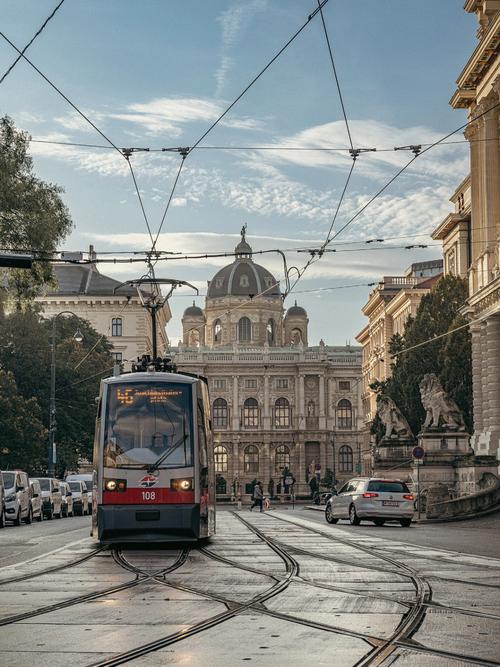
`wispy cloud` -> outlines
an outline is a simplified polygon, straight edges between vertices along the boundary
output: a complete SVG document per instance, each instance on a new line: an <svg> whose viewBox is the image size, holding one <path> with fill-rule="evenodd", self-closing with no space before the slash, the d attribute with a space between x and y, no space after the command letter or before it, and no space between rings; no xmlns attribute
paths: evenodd
<svg viewBox="0 0 500 667"><path fill-rule="evenodd" d="M215 73L216 87L215 96L218 97L222 94L227 78L228 74L234 63L234 59L230 54L243 30L248 26L256 14L266 8L268 0L240 0L221 13L217 20L220 24L222 33L221 46L221 61Z"/></svg>

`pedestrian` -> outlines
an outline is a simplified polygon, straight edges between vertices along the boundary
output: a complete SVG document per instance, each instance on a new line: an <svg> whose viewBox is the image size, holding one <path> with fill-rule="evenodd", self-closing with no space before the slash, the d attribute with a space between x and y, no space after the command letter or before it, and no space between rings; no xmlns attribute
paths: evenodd
<svg viewBox="0 0 500 667"><path fill-rule="evenodd" d="M269 497L265 497L264 500L264 510L266 511L270 510L271 506L271 502Z"/></svg>
<svg viewBox="0 0 500 667"><path fill-rule="evenodd" d="M261 513L263 510L263 488L261 482L257 482L255 485L253 495L253 503L250 509L251 512L255 506L259 506Z"/></svg>

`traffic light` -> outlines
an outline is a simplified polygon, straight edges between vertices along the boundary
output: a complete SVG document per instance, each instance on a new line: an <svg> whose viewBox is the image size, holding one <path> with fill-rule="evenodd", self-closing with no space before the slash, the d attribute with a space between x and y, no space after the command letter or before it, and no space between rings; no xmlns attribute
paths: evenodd
<svg viewBox="0 0 500 667"><path fill-rule="evenodd" d="M31 269L33 261L33 257L31 254L23 253L0 253L0 267L10 268Z"/></svg>

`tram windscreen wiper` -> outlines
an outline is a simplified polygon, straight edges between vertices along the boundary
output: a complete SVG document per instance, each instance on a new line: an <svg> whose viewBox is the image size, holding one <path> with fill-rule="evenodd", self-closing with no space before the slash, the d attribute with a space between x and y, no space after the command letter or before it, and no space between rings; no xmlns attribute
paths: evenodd
<svg viewBox="0 0 500 667"><path fill-rule="evenodd" d="M188 434L184 434L182 438L169 449L168 449L152 464L147 464L143 467L147 469L148 473L152 473L156 470L158 470L159 466L174 452L185 442L188 437Z"/></svg>

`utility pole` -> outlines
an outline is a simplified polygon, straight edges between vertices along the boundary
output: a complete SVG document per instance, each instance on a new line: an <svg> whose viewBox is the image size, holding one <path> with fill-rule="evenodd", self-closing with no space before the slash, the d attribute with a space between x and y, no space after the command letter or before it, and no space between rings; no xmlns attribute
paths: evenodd
<svg viewBox="0 0 500 667"><path fill-rule="evenodd" d="M336 457L335 442L333 434L331 444L332 444L333 460L333 486L336 487L337 480L336 477Z"/></svg>

